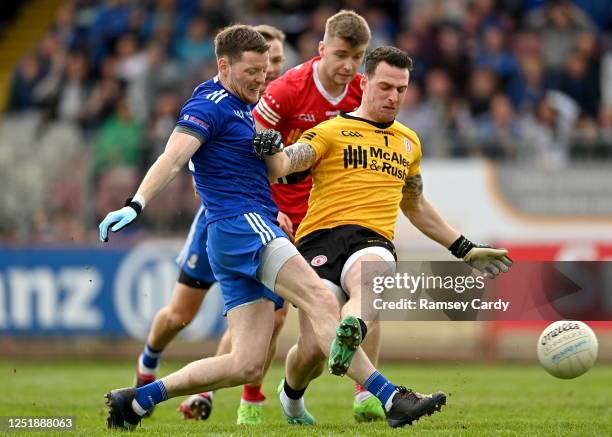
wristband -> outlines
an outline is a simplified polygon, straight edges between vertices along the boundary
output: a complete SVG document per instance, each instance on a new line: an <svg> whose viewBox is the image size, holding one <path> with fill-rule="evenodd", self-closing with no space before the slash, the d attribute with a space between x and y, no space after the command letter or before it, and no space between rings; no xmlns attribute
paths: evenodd
<svg viewBox="0 0 612 437"><path fill-rule="evenodd" d="M451 245L448 249L455 257L459 258L463 258L470 250L476 246L475 244L462 235L454 242Z"/></svg>
<svg viewBox="0 0 612 437"><path fill-rule="evenodd" d="M142 212L143 206L137 201L130 197L126 201L124 206L126 206L130 207L135 210L136 214L138 215Z"/></svg>
<svg viewBox="0 0 612 437"><path fill-rule="evenodd" d="M146 204L144 197L140 194L136 194L132 199L132 201L139 203L141 207L141 209L144 209Z"/></svg>

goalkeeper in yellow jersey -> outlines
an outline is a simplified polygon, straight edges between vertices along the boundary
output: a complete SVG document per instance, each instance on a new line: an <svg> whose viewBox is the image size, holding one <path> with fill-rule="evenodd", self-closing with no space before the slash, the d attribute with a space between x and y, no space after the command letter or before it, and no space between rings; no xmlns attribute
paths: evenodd
<svg viewBox="0 0 612 437"><path fill-rule="evenodd" d="M253 140L256 151L265 160L271 180L310 168L313 179L307 214L298 230L296 237L298 249L340 300L347 337L363 339L372 324L361 319L361 261L387 261L381 265L394 266L396 255L392 241L399 208L414 225L427 236L450 250L453 254L490 277L507 271L512 263L505 250L476 245L447 224L423 194L423 181L420 173L421 145L416 133L394 119L406 93L412 61L406 53L397 48L386 46L373 51L365 58L365 72L361 84L363 96L361 105L354 111L324 122L305 132L296 143L283 149L279 134L269 130L258 133ZM310 381L322 371L324 356L317 346L312 327L306 317L301 316L300 354L295 346L288 354L286 368L286 382L295 391L304 390ZM344 374L348 368L341 355L331 353L328 368L333 374ZM425 397L408 389L406 396ZM302 399L292 400L296 405L282 406L294 409Z"/></svg>

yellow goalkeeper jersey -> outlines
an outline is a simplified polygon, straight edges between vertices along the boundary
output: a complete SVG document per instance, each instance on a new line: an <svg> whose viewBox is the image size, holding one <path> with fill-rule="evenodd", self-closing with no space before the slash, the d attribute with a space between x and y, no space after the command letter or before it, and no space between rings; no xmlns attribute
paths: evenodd
<svg viewBox="0 0 612 437"><path fill-rule="evenodd" d="M377 123L347 114L343 114L321 123L303 134L298 142L311 145L316 153L316 161L311 170L313 184L308 205L308 211L296 234L296 241L315 231L348 224L354 224L366 227L392 240L394 233L403 187L407 178L420 174L421 144L415 132L396 121L385 124Z"/></svg>

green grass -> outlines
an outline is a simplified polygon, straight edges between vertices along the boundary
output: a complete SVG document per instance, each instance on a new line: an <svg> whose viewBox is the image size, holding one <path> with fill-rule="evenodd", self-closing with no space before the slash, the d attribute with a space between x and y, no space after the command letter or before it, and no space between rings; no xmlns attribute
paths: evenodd
<svg viewBox="0 0 612 437"><path fill-rule="evenodd" d="M273 366L266 380L265 389L268 399L265 409L265 424L259 427L239 427L234 424L240 389L228 389L216 393L213 414L207 422L182 421L175 410L181 399L171 399L157 408L152 418L145 420L133 435L150 436L216 435L221 436L336 436L410 435L437 436L591 436L612 435L612 366L600 364L580 378L567 381L555 379L536 366L451 364L431 365L394 364L381 366L381 370L394 381L423 392L443 390L449 394L448 404L442 411L419 421L411 427L393 431L384 423L358 425L353 422L351 409L353 388L350 379L325 375L311 384L306 395L307 407L319 422L316 427L291 427L283 422L274 388L282 376L282 366ZM125 386L131 382L133 375L133 362L42 362L2 361L0 365L0 416L15 415L76 415L76 431L72 435L94 436L126 435L119 431L109 432L105 427L104 393L110 389ZM164 362L162 372L167 373L178 368L181 364ZM40 436L40 432L14 432L15 436L31 435ZM65 433L48 433L60 436L70 435Z"/></svg>

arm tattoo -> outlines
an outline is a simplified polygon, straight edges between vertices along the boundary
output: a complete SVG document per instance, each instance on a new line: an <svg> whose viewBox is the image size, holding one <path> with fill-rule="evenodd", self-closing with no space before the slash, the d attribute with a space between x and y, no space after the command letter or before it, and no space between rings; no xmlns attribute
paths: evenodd
<svg viewBox="0 0 612 437"><path fill-rule="evenodd" d="M316 159L315 149L311 145L303 143L296 143L284 150L289 159L290 163L289 173L305 170L311 167L314 163Z"/></svg>
<svg viewBox="0 0 612 437"><path fill-rule="evenodd" d="M409 199L415 200L419 198L422 194L423 190L423 184L421 175L419 174L414 176L407 179L404 186L402 190L403 197Z"/></svg>

